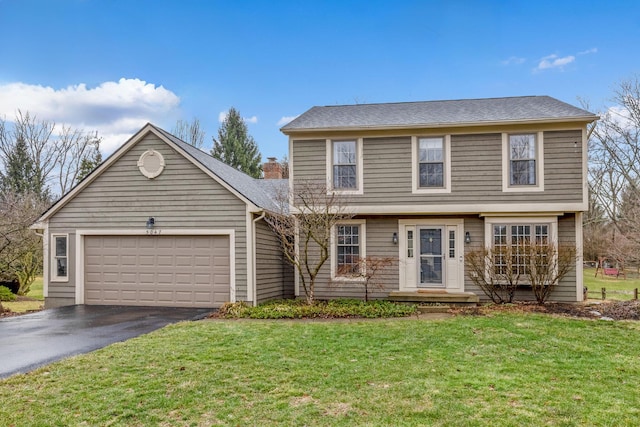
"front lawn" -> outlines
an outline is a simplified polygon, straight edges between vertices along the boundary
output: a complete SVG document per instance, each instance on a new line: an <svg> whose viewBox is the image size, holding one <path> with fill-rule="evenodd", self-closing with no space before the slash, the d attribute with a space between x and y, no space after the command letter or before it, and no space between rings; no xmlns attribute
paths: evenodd
<svg viewBox="0 0 640 427"><path fill-rule="evenodd" d="M176 325L32 372L0 381L0 419L4 425L112 425L123 426L296 425L319 426L387 425L494 426L531 425L636 425L640 415L640 392L636 381L640 376L640 325L636 323L577 320L537 314L496 313L490 316L458 316L441 322L410 319L315 321L211 320Z"/></svg>

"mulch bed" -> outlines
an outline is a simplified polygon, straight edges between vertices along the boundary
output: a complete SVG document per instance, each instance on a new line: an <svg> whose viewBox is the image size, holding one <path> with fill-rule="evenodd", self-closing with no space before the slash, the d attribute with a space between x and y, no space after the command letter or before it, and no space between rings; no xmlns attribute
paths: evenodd
<svg viewBox="0 0 640 427"><path fill-rule="evenodd" d="M473 307L456 308L451 310L454 314L465 315L489 315L500 312L523 313L539 313L578 318L618 320L640 320L640 301L589 301L582 303L548 303L541 305L536 303L522 302L501 305L495 304Z"/></svg>

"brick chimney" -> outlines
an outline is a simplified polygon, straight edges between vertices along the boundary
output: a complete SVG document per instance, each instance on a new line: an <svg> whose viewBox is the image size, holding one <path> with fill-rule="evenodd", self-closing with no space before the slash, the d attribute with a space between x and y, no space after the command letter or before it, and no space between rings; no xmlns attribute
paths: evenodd
<svg viewBox="0 0 640 427"><path fill-rule="evenodd" d="M282 168L280 164L275 157L268 157L268 162L264 163L263 166L264 179L282 179Z"/></svg>

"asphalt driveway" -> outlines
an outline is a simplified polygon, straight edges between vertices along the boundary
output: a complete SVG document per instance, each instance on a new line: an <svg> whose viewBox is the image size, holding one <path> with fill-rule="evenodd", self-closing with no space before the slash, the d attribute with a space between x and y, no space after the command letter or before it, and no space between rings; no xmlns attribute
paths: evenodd
<svg viewBox="0 0 640 427"><path fill-rule="evenodd" d="M0 379L18 373L24 373L47 364L70 356L89 352L106 346L112 343L126 340L152 331L178 321L199 319L210 313L214 309L153 307L96 306L77 305L54 308L31 314L0 319Z"/></svg>

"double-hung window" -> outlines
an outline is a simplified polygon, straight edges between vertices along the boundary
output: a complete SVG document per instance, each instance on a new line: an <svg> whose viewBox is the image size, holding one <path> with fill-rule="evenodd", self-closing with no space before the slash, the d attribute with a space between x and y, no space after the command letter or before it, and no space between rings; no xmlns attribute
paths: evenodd
<svg viewBox="0 0 640 427"><path fill-rule="evenodd" d="M54 235L52 237L53 248L52 249L52 280L64 281L68 279L68 235Z"/></svg>
<svg viewBox="0 0 640 427"><path fill-rule="evenodd" d="M449 193L451 190L451 135L445 135L443 136L414 136L411 138L412 150L412 192L415 194L426 193Z"/></svg>
<svg viewBox="0 0 640 427"><path fill-rule="evenodd" d="M523 134L521 135L509 135L510 171L510 185L536 185L536 146L535 135L531 134Z"/></svg>
<svg viewBox="0 0 640 427"><path fill-rule="evenodd" d="M336 254L337 258L336 262L337 266L336 275L351 275L359 272L360 258L360 225L354 224L344 225L338 225L336 234L337 240Z"/></svg>
<svg viewBox="0 0 640 427"><path fill-rule="evenodd" d="M361 275L362 261L366 256L366 220L347 220L336 225L332 233L331 261L332 279L343 280L361 280Z"/></svg>
<svg viewBox="0 0 640 427"><path fill-rule="evenodd" d="M444 187L444 147L443 138L440 137L436 138L418 138L419 162L419 187L424 188L440 188Z"/></svg>
<svg viewBox="0 0 640 427"><path fill-rule="evenodd" d="M363 194L363 138L358 138L352 139L347 138L343 139L326 139L326 164L327 190L352 195L359 195Z"/></svg>
<svg viewBox="0 0 640 427"><path fill-rule="evenodd" d="M503 191L511 192L534 191L544 191L544 185L543 132L530 133L503 134Z"/></svg>
<svg viewBox="0 0 640 427"><path fill-rule="evenodd" d="M333 141L333 189L340 190L355 190L358 188L357 175L357 145L354 139L349 141Z"/></svg>

